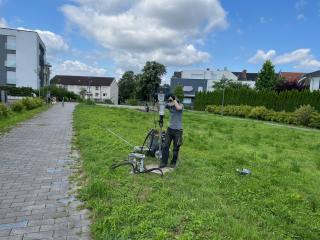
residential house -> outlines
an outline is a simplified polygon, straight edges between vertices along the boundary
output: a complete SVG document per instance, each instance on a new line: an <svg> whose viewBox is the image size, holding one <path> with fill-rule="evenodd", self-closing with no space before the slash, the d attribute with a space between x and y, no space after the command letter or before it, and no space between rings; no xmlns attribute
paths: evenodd
<svg viewBox="0 0 320 240"><path fill-rule="evenodd" d="M5 28L0 28L0 85L8 85L20 87L30 87L34 89L38 89L49 84L49 67L51 66L46 63L46 47L37 32L25 30Z"/></svg>
<svg viewBox="0 0 320 240"><path fill-rule="evenodd" d="M301 78L300 82L305 82L309 83L310 87L310 91L313 91L320 90L320 70L306 74Z"/></svg>
<svg viewBox="0 0 320 240"><path fill-rule="evenodd" d="M255 84L258 77L258 73L248 73L247 70L243 70L242 72L231 72L237 77L237 81L242 82L240 83L248 85L251 88L255 88Z"/></svg>
<svg viewBox="0 0 320 240"><path fill-rule="evenodd" d="M224 78L233 80L237 81L237 77L232 73L226 69L222 70L213 71L209 69L203 70L187 70L175 72L171 79L170 88L173 93L176 86L181 85L183 86L184 94L184 98L183 102L186 104L192 104L196 94L203 91L214 91L213 87L215 82L219 81Z"/></svg>
<svg viewBox="0 0 320 240"><path fill-rule="evenodd" d="M51 81L51 84L59 87L63 87L69 91L74 93L78 95L83 95L87 99L91 99L98 102L105 102L111 100L114 104L118 104L118 85L115 78L109 77L103 77L81 76L56 75Z"/></svg>

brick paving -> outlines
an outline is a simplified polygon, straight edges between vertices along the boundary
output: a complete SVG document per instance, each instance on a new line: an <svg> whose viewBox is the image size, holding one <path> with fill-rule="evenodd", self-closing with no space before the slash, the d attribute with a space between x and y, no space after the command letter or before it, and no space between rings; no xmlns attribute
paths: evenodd
<svg viewBox="0 0 320 240"><path fill-rule="evenodd" d="M63 107L59 105L54 106L47 111L32 119L24 122L4 135L0 136L0 240L21 239L25 240L48 239L90 239L89 232L89 222L87 209L79 210L80 202L70 193L74 186L68 179L72 173L76 162L71 148L72 130L72 113L76 104L68 103Z"/></svg>

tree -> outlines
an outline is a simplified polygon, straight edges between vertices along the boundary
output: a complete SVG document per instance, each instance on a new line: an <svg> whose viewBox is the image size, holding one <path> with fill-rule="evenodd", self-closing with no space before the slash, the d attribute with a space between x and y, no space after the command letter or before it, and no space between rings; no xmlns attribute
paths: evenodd
<svg viewBox="0 0 320 240"><path fill-rule="evenodd" d="M263 65L262 69L261 70L258 75L258 78L256 82L256 89L259 90L275 90L276 87L279 80L275 72L274 66L270 60L267 60Z"/></svg>
<svg viewBox="0 0 320 240"><path fill-rule="evenodd" d="M139 82L139 87L141 95L142 100L149 100L151 99L153 94L157 92L161 82L161 78L165 73L166 75L166 67L162 64L158 63L154 61L147 61L142 71L141 79Z"/></svg>
<svg viewBox="0 0 320 240"><path fill-rule="evenodd" d="M123 102L128 99L135 98L136 89L135 76L133 71L126 71L122 76L118 83L119 89L119 98L121 102Z"/></svg>
<svg viewBox="0 0 320 240"><path fill-rule="evenodd" d="M181 101L183 101L184 97L183 85L182 87L182 85L178 85L174 90L174 95Z"/></svg>
<svg viewBox="0 0 320 240"><path fill-rule="evenodd" d="M84 99L86 95L86 91L87 92L85 88L83 87L82 87L79 93L80 96L82 96L80 97Z"/></svg>
<svg viewBox="0 0 320 240"><path fill-rule="evenodd" d="M243 84L240 82L236 82L232 80L226 79L228 78L223 77L220 81L214 83L214 87L213 85L214 90L220 90L229 88L234 89L240 89L244 88L248 89L250 88L249 85L245 84Z"/></svg>

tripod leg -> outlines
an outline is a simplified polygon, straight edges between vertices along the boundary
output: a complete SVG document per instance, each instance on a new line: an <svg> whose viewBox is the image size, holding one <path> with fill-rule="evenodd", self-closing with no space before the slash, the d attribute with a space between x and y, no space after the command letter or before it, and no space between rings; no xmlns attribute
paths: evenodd
<svg viewBox="0 0 320 240"><path fill-rule="evenodd" d="M162 178L163 176L163 172L161 168L152 168L148 169L140 173L146 173L155 171L159 171L161 175Z"/></svg>
<svg viewBox="0 0 320 240"><path fill-rule="evenodd" d="M121 166L130 165L132 168L134 173L136 173L136 171L133 163L132 163L128 161L123 161L123 162L111 164L113 165L109 166L111 167L109 168L113 170Z"/></svg>

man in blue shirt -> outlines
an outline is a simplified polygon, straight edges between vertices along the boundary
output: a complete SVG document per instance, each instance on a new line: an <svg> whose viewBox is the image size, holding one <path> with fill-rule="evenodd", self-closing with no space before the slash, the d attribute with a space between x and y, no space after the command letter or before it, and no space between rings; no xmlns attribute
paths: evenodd
<svg viewBox="0 0 320 240"><path fill-rule="evenodd" d="M170 165L171 167L175 167L177 162L180 146L182 145L182 137L183 133L182 124L182 115L184 106L179 101L175 96L171 95L170 95L168 99L168 103L165 107L169 109L170 115L170 123L166 133L165 142L162 152L162 158L160 166L160 168L166 167L168 165L169 151L170 146L172 141L173 141L173 157Z"/></svg>

